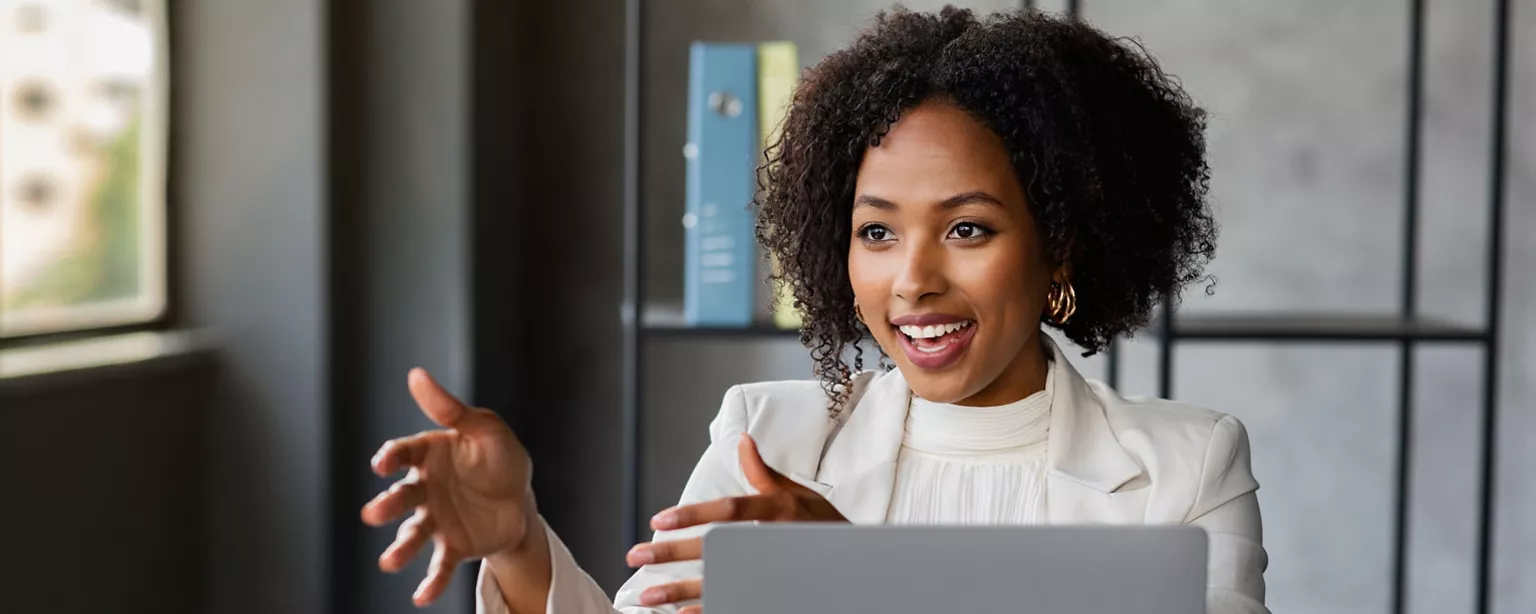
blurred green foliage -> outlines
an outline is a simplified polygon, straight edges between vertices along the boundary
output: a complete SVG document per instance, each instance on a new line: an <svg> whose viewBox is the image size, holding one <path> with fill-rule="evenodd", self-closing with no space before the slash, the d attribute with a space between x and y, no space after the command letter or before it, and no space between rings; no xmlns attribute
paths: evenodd
<svg viewBox="0 0 1536 614"><path fill-rule="evenodd" d="M137 118L106 149L103 161L106 172L94 187L82 225L68 250L26 286L16 292L4 307L9 311L74 305L132 297L140 290L139 241L140 122Z"/></svg>

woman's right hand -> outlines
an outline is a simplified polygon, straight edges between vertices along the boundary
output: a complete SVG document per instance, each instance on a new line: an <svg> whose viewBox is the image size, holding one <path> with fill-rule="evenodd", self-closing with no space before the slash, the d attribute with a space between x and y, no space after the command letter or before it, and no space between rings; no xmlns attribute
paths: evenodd
<svg viewBox="0 0 1536 614"><path fill-rule="evenodd" d="M755 494L717 499L669 508L652 518L652 528L658 531L667 531L723 522L850 522L837 508L820 494L772 469L763 460L755 442L749 435L743 434L738 443L739 464ZM627 562L631 567L702 559L703 536L638 544L627 554ZM702 596L703 578L694 578L649 587L640 594L641 605L656 606L698 599ZM681 607L678 614L703 614L702 605Z"/></svg>
<svg viewBox="0 0 1536 614"><path fill-rule="evenodd" d="M424 413L441 428L386 442L372 459L372 470L382 478L407 468L409 474L361 508L362 521L371 526L380 527L414 510L410 518L401 523L395 541L380 555L379 568L392 573L403 569L431 539L435 546L427 576L413 595L417 606L429 605L445 591L459 562L514 551L523 544L537 516L531 493L531 461L525 448L501 418L489 410L468 407L444 390L422 369L413 369L408 376L409 390Z"/></svg>

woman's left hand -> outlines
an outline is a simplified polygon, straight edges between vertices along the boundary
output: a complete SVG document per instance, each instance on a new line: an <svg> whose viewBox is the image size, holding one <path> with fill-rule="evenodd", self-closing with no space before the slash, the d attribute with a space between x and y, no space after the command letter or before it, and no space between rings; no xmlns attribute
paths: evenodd
<svg viewBox="0 0 1536 614"><path fill-rule="evenodd" d="M781 522L849 522L836 508L818 493L776 472L763 462L754 441L747 435L743 435L738 446L740 464L749 483L759 494L720 499L670 508L653 517L651 525L654 530L668 531L712 523L748 521ZM688 539L642 543L634 547L627 555L627 563L632 567L661 563L701 559L703 547L702 536ZM641 593L641 601L643 605L654 606L700 598L702 591L702 577L650 587ZM681 609L679 614L701 614L699 605Z"/></svg>

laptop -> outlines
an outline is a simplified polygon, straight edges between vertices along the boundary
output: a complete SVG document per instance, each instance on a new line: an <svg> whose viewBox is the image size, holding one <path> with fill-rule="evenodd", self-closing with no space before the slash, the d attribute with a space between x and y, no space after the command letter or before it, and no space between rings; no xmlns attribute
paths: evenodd
<svg viewBox="0 0 1536 614"><path fill-rule="evenodd" d="M704 537L705 580L702 603L707 614L874 614L931 614L941 612L1032 614L1204 614L1208 539L1202 528L1186 526L1049 526L996 527L817 524L729 524L711 529Z"/></svg>

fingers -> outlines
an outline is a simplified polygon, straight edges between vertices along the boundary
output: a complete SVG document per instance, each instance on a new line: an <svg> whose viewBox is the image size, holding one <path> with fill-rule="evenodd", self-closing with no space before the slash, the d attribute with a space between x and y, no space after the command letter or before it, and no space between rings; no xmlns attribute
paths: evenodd
<svg viewBox="0 0 1536 614"><path fill-rule="evenodd" d="M388 523L420 505L426 500L425 486L421 484L412 475L397 482L387 490L381 493L363 507L361 514L363 522L371 526L377 527Z"/></svg>
<svg viewBox="0 0 1536 614"><path fill-rule="evenodd" d="M743 434L738 445L738 455L740 464L750 485L760 492L766 492L782 487L785 480L781 475L766 465L762 459L754 440L749 435Z"/></svg>
<svg viewBox="0 0 1536 614"><path fill-rule="evenodd" d="M458 557L448 549L443 542L438 541L433 553L426 578L422 582L413 596L413 600L416 606L424 607L436 601L445 591L451 581L453 572L458 562Z"/></svg>
<svg viewBox="0 0 1536 614"><path fill-rule="evenodd" d="M379 568L389 574L398 572L417 556L430 538L435 526L425 512L420 510L400 525L396 539L379 558Z"/></svg>
<svg viewBox="0 0 1536 614"><path fill-rule="evenodd" d="M641 605L656 606L700 598L702 590L702 579L694 579L653 586L643 591L640 597Z"/></svg>
<svg viewBox="0 0 1536 614"><path fill-rule="evenodd" d="M408 373L408 386L413 397L423 411L434 423L446 428L453 428L468 412L467 406L443 389L424 369L416 368Z"/></svg>
<svg viewBox="0 0 1536 614"><path fill-rule="evenodd" d="M697 537L689 539L643 543L635 546L626 556L626 562L631 567L637 568L645 565L690 560L696 560L702 558L702 538Z"/></svg>
<svg viewBox="0 0 1536 614"><path fill-rule="evenodd" d="M373 471L380 477L385 477L394 473L405 467L419 466L425 461L431 445L430 433L419 433L419 434L389 441L382 445L370 462Z"/></svg>
<svg viewBox="0 0 1536 614"><path fill-rule="evenodd" d="M678 529L715 522L748 521L757 520L764 521L778 518L784 507L781 497L777 495L753 495L749 496L725 498L671 508L656 515L651 522L652 529L660 531Z"/></svg>
<svg viewBox="0 0 1536 614"><path fill-rule="evenodd" d="M692 605L679 609L678 614L702 614L703 610L701 605Z"/></svg>

